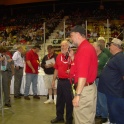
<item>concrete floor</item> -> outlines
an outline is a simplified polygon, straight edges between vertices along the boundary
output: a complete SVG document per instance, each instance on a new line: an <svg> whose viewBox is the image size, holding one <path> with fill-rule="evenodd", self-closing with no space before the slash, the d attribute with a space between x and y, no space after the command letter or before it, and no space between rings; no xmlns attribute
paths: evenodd
<svg viewBox="0 0 124 124"><path fill-rule="evenodd" d="M44 96L39 96L42 98L39 100L33 99L32 95L31 97L30 95L31 100L26 100L22 97L21 99L15 99L14 100L13 95L11 95L11 99L12 107L9 109L4 109L4 117L2 117L2 114L0 110L0 124L51 124L50 121L52 119L56 117L56 108L54 104L44 104L43 102L48 99ZM100 121L101 120L96 120L96 123L94 124L101 124ZM10 112L13 111L14 113Z"/></svg>

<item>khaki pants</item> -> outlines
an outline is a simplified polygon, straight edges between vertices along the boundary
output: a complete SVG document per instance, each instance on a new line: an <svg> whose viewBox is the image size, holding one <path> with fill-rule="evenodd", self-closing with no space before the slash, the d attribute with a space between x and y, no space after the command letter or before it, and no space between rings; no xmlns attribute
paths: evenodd
<svg viewBox="0 0 124 124"><path fill-rule="evenodd" d="M53 74L52 73L51 75L45 74L43 78L45 83L45 88L47 89L51 89L52 87ZM57 79L55 82L55 89L57 89Z"/></svg>
<svg viewBox="0 0 124 124"><path fill-rule="evenodd" d="M74 112L75 124L95 124L95 120L96 108L96 103L97 93L97 89L95 83L94 84L87 86L85 86L81 94L79 102L79 107L74 107Z"/></svg>

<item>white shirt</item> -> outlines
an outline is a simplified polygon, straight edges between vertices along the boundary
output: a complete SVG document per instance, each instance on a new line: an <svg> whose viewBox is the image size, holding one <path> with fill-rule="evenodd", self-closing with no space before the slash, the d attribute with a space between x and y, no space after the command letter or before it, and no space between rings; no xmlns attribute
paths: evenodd
<svg viewBox="0 0 124 124"><path fill-rule="evenodd" d="M14 62L14 65L17 66L24 67L24 58L22 57L20 52L18 51L17 51L13 54L12 58Z"/></svg>

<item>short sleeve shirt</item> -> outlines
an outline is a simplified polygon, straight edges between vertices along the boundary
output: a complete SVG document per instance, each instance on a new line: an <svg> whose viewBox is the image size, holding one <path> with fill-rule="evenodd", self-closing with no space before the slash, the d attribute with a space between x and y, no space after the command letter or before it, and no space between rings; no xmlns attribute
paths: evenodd
<svg viewBox="0 0 124 124"><path fill-rule="evenodd" d="M32 50L31 50L27 52L26 55L26 61L30 61L32 65L36 72L37 75L38 73L39 59L38 54L36 53ZM25 72L28 73L33 73L31 68L29 67L27 63L26 62L26 67Z"/></svg>
<svg viewBox="0 0 124 124"><path fill-rule="evenodd" d="M93 82L96 78L97 74L98 62L96 52L93 46L86 40L82 42L78 48L76 53L75 56L74 62L75 64L75 81L78 82L78 78L86 78L86 81L89 82Z"/></svg>
<svg viewBox="0 0 124 124"><path fill-rule="evenodd" d="M69 78L69 73L68 75L67 71L69 68L69 57L67 60L66 57L61 53L59 54L58 55L56 59L55 66L54 66L57 71L58 69L58 78Z"/></svg>

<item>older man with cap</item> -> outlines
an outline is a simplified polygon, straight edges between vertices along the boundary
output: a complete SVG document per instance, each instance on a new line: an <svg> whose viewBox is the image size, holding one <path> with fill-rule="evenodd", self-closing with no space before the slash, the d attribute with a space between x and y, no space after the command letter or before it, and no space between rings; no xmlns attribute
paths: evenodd
<svg viewBox="0 0 124 124"><path fill-rule="evenodd" d="M99 119L103 122L101 123L104 123L108 121L108 113L107 102L106 97L103 93L99 92L97 92L97 100L96 113L96 117L94 118ZM99 77L105 65L109 58L108 57L103 51L103 48L101 44L97 42L94 42L93 45L96 51L98 58L98 72L97 77L95 81L95 82L98 87Z"/></svg>
<svg viewBox="0 0 124 124"><path fill-rule="evenodd" d="M94 48L88 41L86 38L86 32L84 28L82 26L78 25L74 27L73 27L70 33L70 37L71 37L73 43L78 47L77 52L76 52L74 61L75 67L74 66L75 70L74 72L75 74L75 83L77 84L76 93L73 100L74 112L75 124L91 124L95 123L95 119L94 121L96 110L96 104L97 90L96 86L94 82L96 78L97 74L97 66L98 68L97 56L96 52Z"/></svg>
<svg viewBox="0 0 124 124"><path fill-rule="evenodd" d="M26 70L25 68L26 76L26 82L25 86L24 97L26 100L30 100L29 93L29 91L31 83L32 83L33 97L33 98L37 99L41 99L40 98L37 94L37 88L38 72L38 68L40 65L38 64L40 64L39 60L38 53L41 48L42 47L38 45L40 44L35 44L35 46L33 46L33 48L26 53Z"/></svg>
<svg viewBox="0 0 124 124"><path fill-rule="evenodd" d="M124 55L122 51L123 47L122 43L124 43L119 39L115 38L110 42L109 47L110 47L110 51L112 54L112 56L104 68L99 78L99 81L98 90L106 95L108 108L109 116L110 123L119 124L123 124L124 122Z"/></svg>
<svg viewBox="0 0 124 124"><path fill-rule="evenodd" d="M101 44L103 48L102 48L104 53L110 58L111 56L111 54L108 48L106 48L105 38L103 37L99 37L97 41L97 42Z"/></svg>

